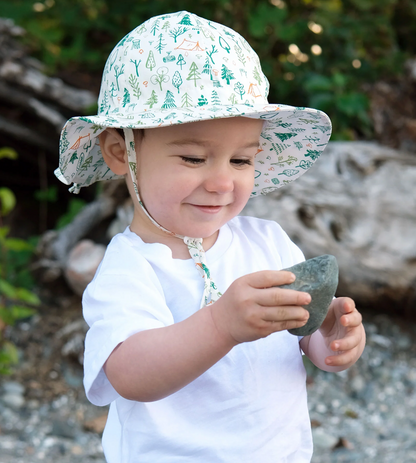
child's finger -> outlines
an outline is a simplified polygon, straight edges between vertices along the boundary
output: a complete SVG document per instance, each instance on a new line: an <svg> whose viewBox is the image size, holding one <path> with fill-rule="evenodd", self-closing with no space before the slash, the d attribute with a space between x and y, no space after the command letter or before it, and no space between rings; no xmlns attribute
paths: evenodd
<svg viewBox="0 0 416 463"><path fill-rule="evenodd" d="M325 362L327 365L334 366L340 366L347 365L352 362L354 361L356 354L353 350L349 350L345 352L339 352L338 354L331 356L326 357Z"/></svg>
<svg viewBox="0 0 416 463"><path fill-rule="evenodd" d="M298 321L306 323L309 318L309 312L301 307L295 306L282 306L278 307L271 307L263 308L263 312L261 316L262 320L270 322L291 321Z"/></svg>
<svg viewBox="0 0 416 463"><path fill-rule="evenodd" d="M348 351L353 349L359 345L361 338L359 330L354 329L349 332L345 337L339 340L336 340L331 343L330 347L334 352L341 351Z"/></svg>
<svg viewBox="0 0 416 463"><path fill-rule="evenodd" d="M252 287L260 289L265 288L269 288L286 284L290 284L294 282L296 278L292 272L286 271L277 271L268 270L264 271L260 271L252 273L246 276L248 284Z"/></svg>
<svg viewBox="0 0 416 463"><path fill-rule="evenodd" d="M294 290L290 289L274 288L267 288L256 292L256 301L260 306L267 307L290 306L304 306L309 304L311 300L311 296L307 293Z"/></svg>
<svg viewBox="0 0 416 463"><path fill-rule="evenodd" d="M355 308L354 311L348 314L341 317L341 322L344 327L355 327L359 326L362 322L362 316Z"/></svg>

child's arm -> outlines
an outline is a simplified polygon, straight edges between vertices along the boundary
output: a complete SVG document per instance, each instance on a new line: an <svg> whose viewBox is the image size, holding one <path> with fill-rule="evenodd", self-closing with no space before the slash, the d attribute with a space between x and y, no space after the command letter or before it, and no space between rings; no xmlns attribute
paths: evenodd
<svg viewBox="0 0 416 463"><path fill-rule="evenodd" d="M274 332L304 326L310 316L302 306L310 303L310 294L274 287L293 282L295 278L292 273L285 271L261 271L241 277L234 282L216 303L203 308L185 320L166 327L146 330L133 335L116 347L108 359L104 367L106 375L117 392L127 399L139 401L152 401L161 399L181 389L202 374L228 353L233 347L242 342L251 341L267 336Z"/></svg>
<svg viewBox="0 0 416 463"><path fill-rule="evenodd" d="M302 350L316 366L323 370L331 372L337 372L347 369L357 361L363 352L366 338L361 315L355 307L354 300L344 297L334 299L331 305L326 318L320 329L309 336L305 336L300 343Z"/></svg>

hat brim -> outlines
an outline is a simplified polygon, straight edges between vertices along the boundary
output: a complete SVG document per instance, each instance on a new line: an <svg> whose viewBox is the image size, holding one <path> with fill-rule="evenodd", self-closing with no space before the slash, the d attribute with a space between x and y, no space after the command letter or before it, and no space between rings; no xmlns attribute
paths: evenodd
<svg viewBox="0 0 416 463"><path fill-rule="evenodd" d="M113 114L75 117L69 120L62 130L60 144L60 163L56 173L57 177L66 184L75 183L72 191L77 192L81 187L90 185L95 182L120 178L110 170L102 157L98 139L98 135L108 128L150 129L172 125L232 117L246 117L264 120L264 124L255 163L255 181L252 196L267 193L295 180L310 168L325 148L331 135L331 123L329 117L319 110L274 104L250 105L224 105L181 108L176 107L144 111L131 114L127 117L120 114Z"/></svg>

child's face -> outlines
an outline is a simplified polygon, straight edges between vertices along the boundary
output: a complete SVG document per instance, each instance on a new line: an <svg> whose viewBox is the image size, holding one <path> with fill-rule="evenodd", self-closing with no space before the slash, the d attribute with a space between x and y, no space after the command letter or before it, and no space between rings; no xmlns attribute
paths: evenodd
<svg viewBox="0 0 416 463"><path fill-rule="evenodd" d="M240 118L218 119L146 130L144 138L136 137L137 166L137 177L140 195L147 210L158 223L168 230L178 234L192 237L207 238L214 235L225 223L240 213L250 197L254 182L254 159L257 152L263 123L257 119ZM140 215L140 221L149 221L144 215Z"/></svg>

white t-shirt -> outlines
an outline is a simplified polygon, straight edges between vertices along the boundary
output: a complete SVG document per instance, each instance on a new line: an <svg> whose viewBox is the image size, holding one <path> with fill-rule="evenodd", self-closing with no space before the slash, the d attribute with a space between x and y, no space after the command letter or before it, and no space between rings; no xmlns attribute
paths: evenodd
<svg viewBox="0 0 416 463"><path fill-rule="evenodd" d="M222 462L298 463L311 462L312 442L306 395L306 377L298 338L285 331L275 333L263 339L238 345L206 372L179 391L161 400L147 403L126 400L117 393L109 382L102 367L114 348L134 333L151 328L164 327L187 318L198 310L203 289L203 281L192 260L173 259L170 249L164 245L145 243L129 229L114 237L94 278L84 294L83 303L84 316L90 327L86 338L84 383L88 399L95 405L111 405L103 440L104 452L109 463L209 463ZM305 259L302 254L277 223L248 217L236 217L221 229L216 244L205 253L213 281L223 293L237 277L260 270L287 268Z"/></svg>

